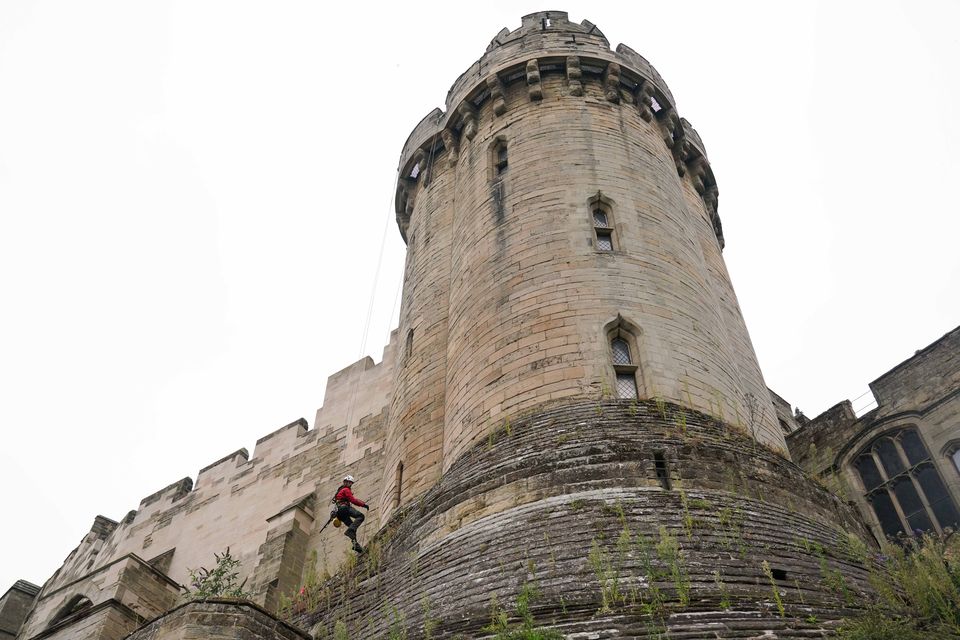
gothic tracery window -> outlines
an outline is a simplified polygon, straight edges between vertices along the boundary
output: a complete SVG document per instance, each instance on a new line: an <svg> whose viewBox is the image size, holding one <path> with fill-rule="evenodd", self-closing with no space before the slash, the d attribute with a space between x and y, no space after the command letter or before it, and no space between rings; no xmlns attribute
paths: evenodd
<svg viewBox="0 0 960 640"><path fill-rule="evenodd" d="M903 532L932 531L941 532L947 527L957 528L960 515L937 470L926 447L915 428L905 428L882 436L872 441L853 461L866 493L866 498L876 515L884 534L893 537Z"/></svg>

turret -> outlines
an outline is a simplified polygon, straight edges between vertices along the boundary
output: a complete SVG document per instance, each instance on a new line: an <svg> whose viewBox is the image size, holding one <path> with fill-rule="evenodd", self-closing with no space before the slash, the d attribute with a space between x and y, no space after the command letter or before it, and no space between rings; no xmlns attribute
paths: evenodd
<svg viewBox="0 0 960 640"><path fill-rule="evenodd" d="M388 435L383 504L396 506L416 497L499 423L559 402L615 397L671 401L737 424L766 446L787 451L724 262L717 185L700 136L679 113L669 88L651 64L624 44L613 51L596 24L570 22L565 12L547 11L526 15L519 30L501 30L482 57L460 76L448 93L444 111L433 110L413 130L401 153L396 200L397 223L408 248L399 330L407 345L398 362Z"/></svg>

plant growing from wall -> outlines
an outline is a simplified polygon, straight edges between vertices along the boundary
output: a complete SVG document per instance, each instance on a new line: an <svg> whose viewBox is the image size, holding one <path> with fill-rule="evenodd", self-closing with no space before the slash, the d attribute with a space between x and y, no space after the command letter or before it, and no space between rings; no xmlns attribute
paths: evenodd
<svg viewBox="0 0 960 640"><path fill-rule="evenodd" d="M190 587L186 589L185 598L192 600L217 597L238 598L248 598L252 595L244 590L246 579L239 581L239 570L242 562L232 556L228 546L223 553L215 553L215 566L211 569L201 567L197 569L188 569L190 578Z"/></svg>
<svg viewBox="0 0 960 640"><path fill-rule="evenodd" d="M714 570L714 580L717 586L720 596L720 607L725 611L731 608L731 601L728 586L723 582L720 570Z"/></svg>
<svg viewBox="0 0 960 640"><path fill-rule="evenodd" d="M917 537L903 538L885 548L886 555L878 555L867 565L871 568L870 582L878 596L863 617L843 621L837 636L840 640L916 640L936 638L960 637L960 540L949 530L942 535L927 533Z"/></svg>
<svg viewBox="0 0 960 640"><path fill-rule="evenodd" d="M318 558L317 551L312 551L305 568L303 582L299 588L292 596L280 595L277 615L283 619L289 620L296 615L314 610L323 600L329 603L331 596L330 588L324 585L329 576L325 575L321 576L317 570Z"/></svg>
<svg viewBox="0 0 960 640"><path fill-rule="evenodd" d="M681 607L686 607L690 601L690 582L684 559L681 554L679 541L669 533L666 527L661 525L659 530L660 539L656 546L657 555L667 568L674 584Z"/></svg>
<svg viewBox="0 0 960 640"><path fill-rule="evenodd" d="M762 563L762 568L763 572L767 577L771 584L773 597L775 603L779 614L781 618L785 617L785 607L780 593L779 588L773 575L772 570L768 562L765 559Z"/></svg>
<svg viewBox="0 0 960 640"><path fill-rule="evenodd" d="M482 630L493 635L493 640L563 640L564 636L559 631L537 627L531 608L532 602L539 597L539 592L535 584L526 581L522 586L516 600L515 609L517 615L520 619L519 624L510 624L508 612L500 606L495 595L491 601L491 623Z"/></svg>
<svg viewBox="0 0 960 640"><path fill-rule="evenodd" d="M600 586L601 594L601 607L598 613L612 613L612 606L617 603L621 598L619 591L619 569L613 565L610 556L595 539L592 544L588 559Z"/></svg>

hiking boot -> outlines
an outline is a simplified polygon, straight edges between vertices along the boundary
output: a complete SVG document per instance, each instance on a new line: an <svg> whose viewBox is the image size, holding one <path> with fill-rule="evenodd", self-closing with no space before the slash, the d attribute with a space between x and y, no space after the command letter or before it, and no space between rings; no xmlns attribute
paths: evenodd
<svg viewBox="0 0 960 640"><path fill-rule="evenodd" d="M364 549L358 542L354 541L353 546L352 545L353 550L359 554L359 553L363 553Z"/></svg>

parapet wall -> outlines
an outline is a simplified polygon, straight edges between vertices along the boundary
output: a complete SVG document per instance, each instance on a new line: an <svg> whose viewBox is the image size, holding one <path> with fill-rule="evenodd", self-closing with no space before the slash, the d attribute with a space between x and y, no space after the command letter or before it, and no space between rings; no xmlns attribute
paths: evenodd
<svg viewBox="0 0 960 640"><path fill-rule="evenodd" d="M128 636L126 640L206 640L210 639L251 640L312 640L308 634L276 618L268 612L250 602L222 599L211 599L190 602L174 609Z"/></svg>

